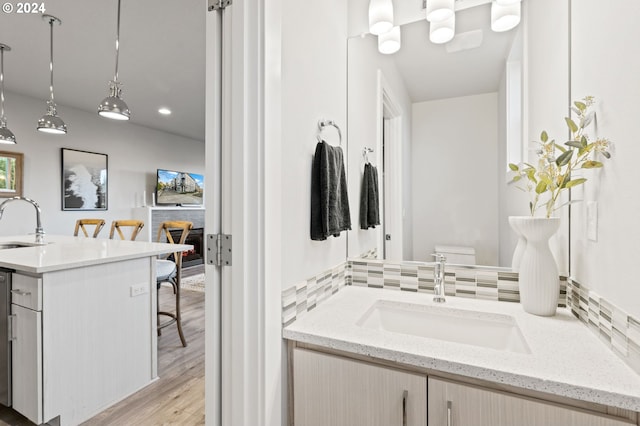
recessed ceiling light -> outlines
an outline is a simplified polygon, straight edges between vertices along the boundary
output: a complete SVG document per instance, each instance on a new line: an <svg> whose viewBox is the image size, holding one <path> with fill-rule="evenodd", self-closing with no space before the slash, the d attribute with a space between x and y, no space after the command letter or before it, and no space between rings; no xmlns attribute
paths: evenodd
<svg viewBox="0 0 640 426"><path fill-rule="evenodd" d="M171 110L167 108L163 107L158 110L159 113L163 115L169 115L171 114Z"/></svg>

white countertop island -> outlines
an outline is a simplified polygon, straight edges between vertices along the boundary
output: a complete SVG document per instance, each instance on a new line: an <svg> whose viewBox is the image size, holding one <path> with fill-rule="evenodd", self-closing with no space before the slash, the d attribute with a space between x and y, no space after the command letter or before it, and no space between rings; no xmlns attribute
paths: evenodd
<svg viewBox="0 0 640 426"><path fill-rule="evenodd" d="M157 300L155 262L156 255L191 249L191 245L182 245L47 235L43 245L0 249L0 267L13 270L11 292L13 377L13 408L38 425L57 418L60 425L74 425L82 422L151 383L157 378ZM35 243L34 235L10 237L0 237L0 246L16 243Z"/></svg>
<svg viewBox="0 0 640 426"><path fill-rule="evenodd" d="M602 344L595 335L566 309L559 309L555 317L541 317L525 313L519 304L447 296L446 302L437 306L478 312L497 313L513 317L520 329L530 349L530 354L500 350L358 326L358 322L378 300L424 305L436 305L429 294L347 286L314 309L283 329L283 337L295 341L427 369L545 393L640 412L640 376Z"/></svg>

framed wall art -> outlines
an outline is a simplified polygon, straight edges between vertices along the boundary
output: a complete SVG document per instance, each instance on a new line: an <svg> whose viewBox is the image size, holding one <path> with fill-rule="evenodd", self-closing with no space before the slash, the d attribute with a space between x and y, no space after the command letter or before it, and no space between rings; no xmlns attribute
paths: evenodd
<svg viewBox="0 0 640 426"><path fill-rule="evenodd" d="M108 204L108 156L104 154L61 148L62 178L62 210L107 210Z"/></svg>
<svg viewBox="0 0 640 426"><path fill-rule="evenodd" d="M0 198L6 198L24 195L23 194L23 153L0 151Z"/></svg>

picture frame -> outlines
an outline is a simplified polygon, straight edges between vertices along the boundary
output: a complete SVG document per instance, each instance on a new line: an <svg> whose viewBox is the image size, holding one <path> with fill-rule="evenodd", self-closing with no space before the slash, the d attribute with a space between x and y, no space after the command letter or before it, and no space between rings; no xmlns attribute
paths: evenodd
<svg viewBox="0 0 640 426"><path fill-rule="evenodd" d="M61 148L62 205L62 210L80 211L87 210L108 210L108 155L99 153L78 150L65 148Z"/></svg>
<svg viewBox="0 0 640 426"><path fill-rule="evenodd" d="M23 154L18 152L0 151L0 198L8 198L23 195Z"/></svg>

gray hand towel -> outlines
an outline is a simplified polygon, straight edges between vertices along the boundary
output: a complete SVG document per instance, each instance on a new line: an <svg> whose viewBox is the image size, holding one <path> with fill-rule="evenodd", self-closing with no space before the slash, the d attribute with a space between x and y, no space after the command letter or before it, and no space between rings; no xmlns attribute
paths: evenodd
<svg viewBox="0 0 640 426"><path fill-rule="evenodd" d="M338 236L342 230L351 230L351 223L346 181L346 175L343 158L343 153L341 147L334 147L323 141L317 144L312 167L311 198L311 224L310 228L312 240L326 240L328 236Z"/></svg>
<svg viewBox="0 0 640 426"><path fill-rule="evenodd" d="M375 228L376 225L380 225L379 210L379 193L377 169L369 163L365 164L362 182L360 206L360 225L361 229Z"/></svg>

